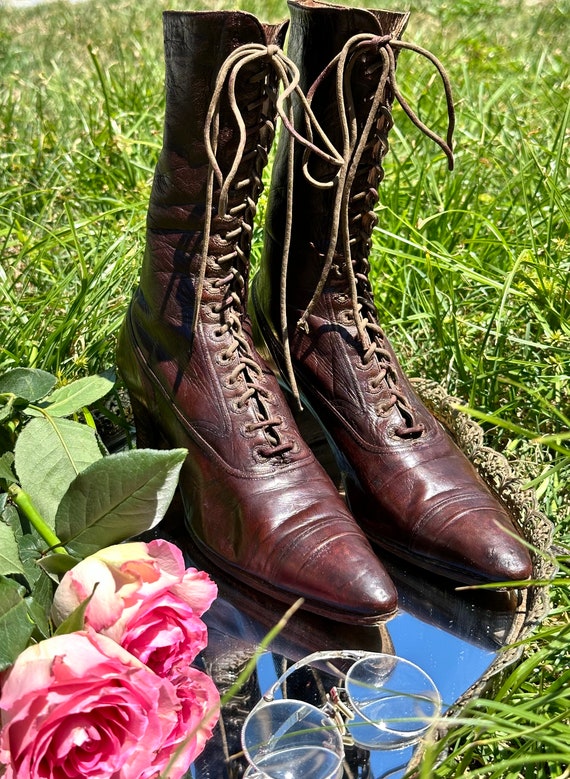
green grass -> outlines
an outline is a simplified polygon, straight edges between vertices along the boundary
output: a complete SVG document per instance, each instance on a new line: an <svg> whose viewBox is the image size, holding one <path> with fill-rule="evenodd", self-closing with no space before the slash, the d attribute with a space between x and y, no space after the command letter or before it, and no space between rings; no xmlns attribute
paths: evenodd
<svg viewBox="0 0 570 779"><path fill-rule="evenodd" d="M540 498L541 508L555 521L557 544L570 541L570 319L569 76L567 54L570 12L569 0L492 2L418 0L406 37L431 49L446 65L455 88L458 117L456 170L449 175L440 151L414 129L398 108L381 194L371 269L381 318L410 374L432 377L466 401L478 419L483 418L491 444L506 451ZM114 341L138 272L143 246L146 203L162 133L163 85L161 3L129 0L95 1L80 5L55 4L27 11L3 9L0 18L0 371L16 365L41 367L66 379L114 366ZM563 579L553 590L553 613L525 649L523 663L509 674L491 699L472 703L471 721L455 730L425 758L423 776L568 777L570 739L568 586ZM402 53L398 70L399 86L429 125L444 130L441 91L430 67L414 54ZM285 0L245 1L230 4L274 21L286 14ZM191 8L224 8L224 2L191 3ZM262 226L257 226L255 252L259 251ZM169 8L189 8L189 3L175 2Z"/></svg>

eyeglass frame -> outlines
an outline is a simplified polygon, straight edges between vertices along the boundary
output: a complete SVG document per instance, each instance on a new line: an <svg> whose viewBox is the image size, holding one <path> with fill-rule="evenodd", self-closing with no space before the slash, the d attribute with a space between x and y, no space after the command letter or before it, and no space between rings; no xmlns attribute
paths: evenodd
<svg viewBox="0 0 570 779"><path fill-rule="evenodd" d="M249 756L249 751L244 741L244 735L248 723L254 714L266 705L282 700L299 703L301 707L311 707L330 719L341 738L343 746L360 746L375 751L400 748L417 744L422 737L437 721L442 705L441 695L432 678L418 664L397 655L361 650L329 650L315 652L306 656L292 664L263 695L248 715L242 727L241 736L243 750L250 766L259 771L261 770ZM302 668L325 660L354 660L347 673L333 667L325 673L338 674L341 678L341 682L345 684L353 667L362 660L376 657L389 659L413 669L418 672L432 688L434 696L429 698L434 708L434 714L429 716L430 723L413 734L407 733L406 743L401 747L382 747L359 742L350 731L346 724L359 715L366 723L379 731L386 731L387 729L369 719L350 698L347 688L334 685L326 695L326 701L321 707L295 698L288 699L276 698L276 692L290 676ZM339 689L347 695L353 708L339 698ZM419 697L411 691L408 697ZM422 700L427 700L426 696L422 694Z"/></svg>

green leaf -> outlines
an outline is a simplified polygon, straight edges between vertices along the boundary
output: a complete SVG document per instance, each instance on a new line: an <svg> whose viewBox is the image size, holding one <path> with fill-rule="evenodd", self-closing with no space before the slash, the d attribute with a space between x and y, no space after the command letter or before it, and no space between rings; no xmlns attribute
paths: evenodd
<svg viewBox="0 0 570 779"><path fill-rule="evenodd" d="M90 595L77 606L74 610L57 628L54 635L60 635L74 632L85 629L85 614L87 607L93 596L98 585L98 582L96 582Z"/></svg>
<svg viewBox="0 0 570 779"><path fill-rule="evenodd" d="M69 485L79 473L102 456L94 431L87 426L69 420L52 418L40 418L31 420L24 428L18 438L15 449L15 468L22 487L30 497L34 506L49 526L53 528L58 505Z"/></svg>
<svg viewBox="0 0 570 779"><path fill-rule="evenodd" d="M33 625L27 615L27 609L23 594L23 588L10 579L0 577L0 672L9 667L26 647L33 630Z"/></svg>
<svg viewBox="0 0 570 779"><path fill-rule="evenodd" d="M85 377L57 389L39 404L40 408L45 410L52 417L67 417L79 411L84 407L88 406L107 395L114 386L114 381L106 375L99 375ZM31 416L41 416L42 412L33 407L28 407L24 412Z"/></svg>
<svg viewBox="0 0 570 779"><path fill-rule="evenodd" d="M52 375L42 370L36 369L16 368L0 376L0 394L7 393L11 393L30 402L36 401L44 397L52 390L56 383L56 378Z"/></svg>
<svg viewBox="0 0 570 779"><path fill-rule="evenodd" d="M12 452L5 452L0 458L0 479L8 483L14 483L16 479L13 469L14 455Z"/></svg>
<svg viewBox="0 0 570 779"><path fill-rule="evenodd" d="M9 499L7 493L2 493L0 496L0 519L12 528L17 539L22 535L22 529L20 523L19 514L16 508Z"/></svg>
<svg viewBox="0 0 570 779"><path fill-rule="evenodd" d="M25 570L27 581L32 589L42 573L38 563L45 549L45 544L37 536L27 533L18 538L19 554ZM58 556L64 557L63 554Z"/></svg>
<svg viewBox="0 0 570 779"><path fill-rule="evenodd" d="M8 525L0 521L0 575L19 574L25 575L25 571L19 556L17 541L13 529Z"/></svg>
<svg viewBox="0 0 570 779"><path fill-rule="evenodd" d="M34 634L40 640L49 636L51 632L49 619L56 583L44 572L40 570L40 575L35 583L30 596L25 599L30 618L35 625Z"/></svg>
<svg viewBox="0 0 570 779"><path fill-rule="evenodd" d="M0 454L4 453L13 452L16 438L16 435L10 424L3 424L0 421Z"/></svg>
<svg viewBox="0 0 570 779"><path fill-rule="evenodd" d="M0 425L2 425L13 418L16 412L15 403L17 399L15 395L4 395L0 397Z"/></svg>
<svg viewBox="0 0 570 779"><path fill-rule="evenodd" d="M50 637L51 633L51 629L49 619L44 607L33 598L28 596L25 601L29 617L33 625L32 637L39 641Z"/></svg>
<svg viewBox="0 0 570 779"><path fill-rule="evenodd" d="M0 519L12 532L18 548L18 558L22 566L25 577L30 587L39 574L39 570L35 564L35 560L30 556L32 555L31 546L36 542L31 535L24 535L18 511L14 505L8 498L8 494L4 493L0 495Z"/></svg>
<svg viewBox="0 0 570 779"><path fill-rule="evenodd" d="M54 579L59 580L67 571L72 569L81 560L68 554L63 555L61 554L50 553L43 556L37 560L37 565Z"/></svg>
<svg viewBox="0 0 570 779"><path fill-rule="evenodd" d="M183 449L164 451L141 449L110 455L93 464L75 478L61 502L56 517L56 533L71 554L84 558L106 546L120 542L155 526L163 517L174 494L177 484L179 472L187 452Z"/></svg>

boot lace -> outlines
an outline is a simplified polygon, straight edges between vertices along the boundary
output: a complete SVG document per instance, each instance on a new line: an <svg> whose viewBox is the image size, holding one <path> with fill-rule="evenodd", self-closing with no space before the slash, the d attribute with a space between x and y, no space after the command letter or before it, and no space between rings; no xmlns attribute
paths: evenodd
<svg viewBox="0 0 570 779"><path fill-rule="evenodd" d="M231 334L230 344L220 352L218 360L221 364L231 363L234 353L240 358L224 379L228 386L234 385L242 377L244 390L234 403L239 411L249 404L254 404L257 420L246 425L246 433L262 431L268 445L257 447L256 452L264 458L284 455L294 448L294 442L285 439L280 430L282 418L270 411L271 394L265 384L263 371L255 358L249 341L242 327L248 263L257 199L263 187L262 173L275 132L274 117L278 114L289 134L292 160L292 146L296 140L312 152L338 166L342 160L320 127L299 87L299 72L293 62L286 57L277 45L246 44L235 49L224 62L218 74L205 123L205 143L209 164L202 249L197 280L193 332L197 326L208 268L214 269L215 280L211 283L221 299L210 309L220 317L216 335ZM239 132L237 151L229 171L224 175L216 157L218 145L222 99L226 95ZM292 95L302 102L307 138L300 134L294 125ZM261 125L247 127L247 113L262 106ZM240 83L238 101L236 86L242 69L256 61L260 67L253 77L250 69ZM211 239L215 235L217 245L227 243L228 252L219 257L212 254ZM327 151L321 149L312 142L315 133L320 137ZM254 163L247 174L243 174L244 164L252 158ZM250 102L245 92L257 87L257 93ZM264 81L262 91L255 84ZM215 183L219 188L215 204ZM284 88L278 96L280 82Z"/></svg>
<svg viewBox="0 0 570 779"><path fill-rule="evenodd" d="M370 249L372 230L377 221L373 208L378 199L378 186L383 175L381 160L388 151L387 134L392 125L389 94L393 96L416 127L441 147L447 157L449 169L453 169L452 139L455 117L450 83L443 66L433 54L417 45L399 40L389 35L379 36L363 33L350 38L341 51L320 74L306 94L310 106L317 89L325 79L334 75L342 138L341 163L332 182L316 182L317 186L335 186L335 193L328 250L323 257L323 270L312 297L296 326L308 332L308 319L331 276L344 277L348 284L350 306L349 318L354 324L362 351L362 364L367 365L376 358L379 372L369 381L373 390L385 386L387 398L377 406L377 413L382 417L396 406L404 423L394 433L401 437L417 437L423 433L425 427L414 419L414 411L399 381L392 357L385 344L385 335L377 320L377 314L370 285L368 255ZM433 63L443 83L448 115L447 138L443 139L420 120L401 93L396 82L396 51L404 49L418 53ZM362 109L357 111L353 81L356 65L371 59L372 63L364 69L365 78L377 80L371 99L368 113L362 124ZM286 274L282 278L282 311L285 307ZM288 377L298 398L292 368ZM284 344L287 351L290 346L285 338Z"/></svg>

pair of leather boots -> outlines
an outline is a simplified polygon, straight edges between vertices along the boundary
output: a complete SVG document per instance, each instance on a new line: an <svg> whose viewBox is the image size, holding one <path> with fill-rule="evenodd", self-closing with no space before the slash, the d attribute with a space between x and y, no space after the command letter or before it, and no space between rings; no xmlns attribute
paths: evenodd
<svg viewBox="0 0 570 779"><path fill-rule="evenodd" d="M166 110L163 146L156 169L148 213L146 250L140 279L119 338L118 365L131 397L139 446L184 447L189 450L180 481L188 531L199 561L242 585L289 603L303 596L305 609L347 623L373 624L395 612L398 593L370 542L433 572L463 583L526 580L532 573L531 559L509 516L453 442L415 394L378 322L369 276L369 252L394 97L410 117L451 156L450 145L426 129L400 96L394 74L399 48L418 48L400 41L408 14L354 9L308 0L291 0L287 57L282 50L287 25L266 25L244 12L166 12L163 19L166 69ZM279 383L318 417L343 473L348 507L300 434ZM278 117L282 119L265 220L265 244L258 274L249 286L250 251L257 203ZM259 352L261 336L280 372L279 381Z"/></svg>

